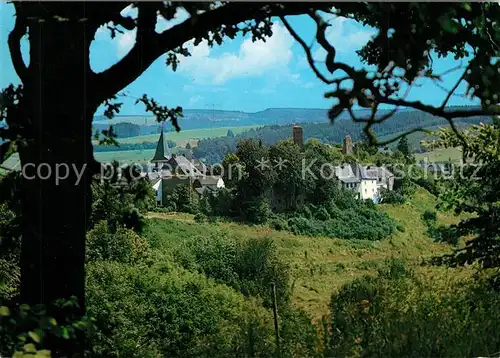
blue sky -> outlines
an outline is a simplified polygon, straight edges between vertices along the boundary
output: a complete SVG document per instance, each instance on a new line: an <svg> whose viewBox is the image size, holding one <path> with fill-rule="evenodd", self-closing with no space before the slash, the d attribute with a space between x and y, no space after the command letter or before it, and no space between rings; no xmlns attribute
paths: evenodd
<svg viewBox="0 0 500 358"><path fill-rule="evenodd" d="M211 109L238 110L252 112L278 107L329 108L333 102L324 98L324 94L329 88L321 83L314 75L306 62L303 50L291 37L281 23L275 22L273 36L265 42L252 42L250 37L228 40L219 47L209 48L205 42L193 48L192 44L187 44L192 50L192 57L182 58L177 73L165 66L165 56L161 57L139 78L124 90L130 97L138 97L146 93L164 105L195 109ZM376 32L344 18L332 18L327 36L338 52L337 58L357 67L363 66L355 52ZM119 60L134 45L135 32L129 32L111 39L108 31L102 27L97 33L91 48L91 65L94 71L100 72ZM2 89L10 83L20 83L11 63L7 42L8 35L14 25L14 10L12 5L0 1L0 67L2 71L0 82ZM439 105L446 94L443 90L429 82L422 82L421 87L411 89L409 99ZM288 20L308 43L313 39L315 28L308 18L297 16ZM144 114L143 106L134 104L133 99L123 99L124 105L120 114ZM450 58L435 61L435 73L441 73L461 63ZM177 19L169 23L163 20L157 25L157 30L161 31L185 19L185 13L179 12ZM444 88L451 88L461 73L457 71L446 76L441 84ZM472 103L460 97L452 97L450 104L459 105ZM321 50L313 48L314 57L319 60L323 59ZM134 16L134 11L125 8L124 13ZM27 59L27 46L23 46L23 53ZM460 86L457 92L463 92L465 86Z"/></svg>

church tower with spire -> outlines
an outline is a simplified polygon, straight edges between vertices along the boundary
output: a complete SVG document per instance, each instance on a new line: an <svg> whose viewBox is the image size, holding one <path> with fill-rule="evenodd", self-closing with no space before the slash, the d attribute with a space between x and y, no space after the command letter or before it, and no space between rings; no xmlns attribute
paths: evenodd
<svg viewBox="0 0 500 358"><path fill-rule="evenodd" d="M165 135L164 136L163 126L162 126L160 135L156 148L154 155L151 161L152 163L156 163L157 168L158 164L167 162L171 157L171 154L167 139Z"/></svg>

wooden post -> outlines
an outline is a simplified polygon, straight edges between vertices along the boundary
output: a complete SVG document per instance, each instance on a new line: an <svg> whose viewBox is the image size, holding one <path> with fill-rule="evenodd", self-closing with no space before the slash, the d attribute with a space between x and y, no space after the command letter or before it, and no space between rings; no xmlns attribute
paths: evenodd
<svg viewBox="0 0 500 358"><path fill-rule="evenodd" d="M273 305L274 321L276 340L276 356L279 357L281 356L280 345L279 329L278 316L277 302L276 291L275 283L271 283L272 292L273 296Z"/></svg>

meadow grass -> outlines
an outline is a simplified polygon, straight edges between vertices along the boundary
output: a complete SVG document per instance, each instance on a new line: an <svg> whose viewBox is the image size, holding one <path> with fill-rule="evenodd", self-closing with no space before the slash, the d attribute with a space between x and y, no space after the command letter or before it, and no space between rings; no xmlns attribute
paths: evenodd
<svg viewBox="0 0 500 358"><path fill-rule="evenodd" d="M145 150L137 150L119 151L97 152L94 153L94 156L97 161L104 162L110 162L114 160L121 162L146 162L150 161L154 154L155 150L153 149L149 149Z"/></svg>
<svg viewBox="0 0 500 358"><path fill-rule="evenodd" d="M181 130L180 132L166 132L165 134L167 139L174 141L178 145L184 145L190 139L200 139L220 137L226 136L229 129L231 129L235 135L258 127L257 125L253 125L249 126L226 127L185 130ZM121 143L134 143L153 142L157 142L160 134L152 134L150 135L145 135L126 138L122 138L118 140Z"/></svg>
<svg viewBox="0 0 500 358"><path fill-rule="evenodd" d="M468 273L470 269L448 269L421 264L427 259L451 251L453 247L447 244L434 242L426 235L427 227L421 219L423 212L434 209L436 198L423 189L418 189L410 203L403 205L380 205L380 209L386 212L405 227L404 232L397 232L389 238L379 241L334 239L325 237L311 237L295 235L284 231L276 231L266 226L250 226L233 222L195 223L191 214L165 214L151 213L148 236L154 238L159 248L172 252L185 240L194 236L213 234L222 231L234 237L243 239L254 238L258 239L272 238L276 245L281 256L291 267L293 286L293 301L295 305L304 309L315 318L319 318L328 313L328 307L332 293L348 282L363 275L376 273L378 268L385 264L387 259L404 258L418 274L433 280L437 278L444 282L460 277ZM456 222L457 218L450 215L438 213L438 223L445 224Z"/></svg>
<svg viewBox="0 0 500 358"><path fill-rule="evenodd" d="M439 148L428 152L415 154L415 157L418 161L427 159L428 162L446 162L450 160L450 158L452 162L459 162L462 158L462 152L460 148Z"/></svg>

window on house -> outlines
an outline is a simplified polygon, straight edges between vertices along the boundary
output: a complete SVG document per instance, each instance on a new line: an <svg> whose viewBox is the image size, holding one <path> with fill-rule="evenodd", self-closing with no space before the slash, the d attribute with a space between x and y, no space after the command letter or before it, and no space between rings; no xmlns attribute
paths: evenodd
<svg viewBox="0 0 500 358"><path fill-rule="evenodd" d="M367 189L365 187L365 193L367 193Z"/></svg>

